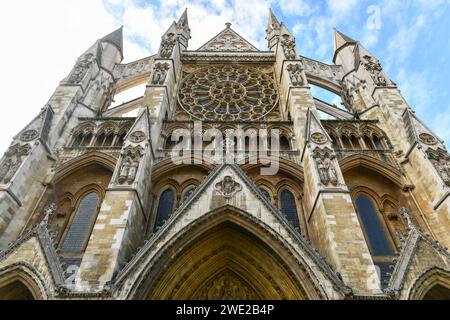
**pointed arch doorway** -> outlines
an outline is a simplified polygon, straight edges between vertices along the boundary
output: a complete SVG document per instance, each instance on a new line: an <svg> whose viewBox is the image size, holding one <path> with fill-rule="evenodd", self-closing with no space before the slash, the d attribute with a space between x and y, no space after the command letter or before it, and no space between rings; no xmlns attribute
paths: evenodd
<svg viewBox="0 0 450 320"><path fill-rule="evenodd" d="M316 286L312 282L306 271L281 243L264 232L261 227L245 219L237 213L232 211L221 212L214 218L205 220L198 226L189 231L187 236L171 245L170 251L161 255L157 263L152 266L149 279L140 285L136 298L154 300L288 300L319 299L323 298Z"/></svg>

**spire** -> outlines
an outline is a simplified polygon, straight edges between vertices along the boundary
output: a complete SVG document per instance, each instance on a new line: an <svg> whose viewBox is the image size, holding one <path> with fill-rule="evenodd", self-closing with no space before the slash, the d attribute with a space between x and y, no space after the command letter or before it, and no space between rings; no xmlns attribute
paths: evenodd
<svg viewBox="0 0 450 320"><path fill-rule="evenodd" d="M186 8L179 20L177 24L180 25L184 26L188 26L189 24L187 12L187 8Z"/></svg>
<svg viewBox="0 0 450 320"><path fill-rule="evenodd" d="M274 14L271 8L269 8L269 20L268 24L270 28L271 26L275 25L280 25L280 23Z"/></svg>
<svg viewBox="0 0 450 320"><path fill-rule="evenodd" d="M356 41L342 33L336 29L334 29L334 51L336 54L336 50L337 51L344 46L350 44L355 44L358 42Z"/></svg>
<svg viewBox="0 0 450 320"><path fill-rule="evenodd" d="M108 42L114 45L122 52L123 52L123 26L109 34L101 39L101 42Z"/></svg>

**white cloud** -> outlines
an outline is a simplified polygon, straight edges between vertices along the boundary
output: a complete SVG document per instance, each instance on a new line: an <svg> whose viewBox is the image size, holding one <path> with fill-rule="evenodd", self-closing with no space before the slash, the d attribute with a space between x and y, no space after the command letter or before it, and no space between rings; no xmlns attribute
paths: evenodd
<svg viewBox="0 0 450 320"><path fill-rule="evenodd" d="M48 0L38 1L16 1L2 2L0 12L0 25L2 44L0 52L0 61L2 61L2 73L0 86L2 90L0 126L0 156L12 141L12 137L20 131L28 122L32 120L46 103L61 79L65 77L72 67L79 56L99 38L111 32L117 27L113 18L104 8L101 0L82 0L70 1Z"/></svg>

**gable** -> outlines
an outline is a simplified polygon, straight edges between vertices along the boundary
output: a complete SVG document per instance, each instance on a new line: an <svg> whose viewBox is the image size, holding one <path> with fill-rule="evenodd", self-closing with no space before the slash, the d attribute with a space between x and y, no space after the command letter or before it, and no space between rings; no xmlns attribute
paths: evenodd
<svg viewBox="0 0 450 320"><path fill-rule="evenodd" d="M248 52L250 51L255 52L259 51L258 49L229 27L232 25L228 23L226 29L225 29L204 45L196 51L220 51L243 52Z"/></svg>

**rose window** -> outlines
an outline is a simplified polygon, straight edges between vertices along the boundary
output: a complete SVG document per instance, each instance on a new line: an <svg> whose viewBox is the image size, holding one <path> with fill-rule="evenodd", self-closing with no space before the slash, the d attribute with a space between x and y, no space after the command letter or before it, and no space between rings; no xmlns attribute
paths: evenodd
<svg viewBox="0 0 450 320"><path fill-rule="evenodd" d="M279 97L272 78L268 75L253 67L235 66L213 66L200 69L191 74L187 75L184 79L179 92L178 97L179 102L183 109L195 118L199 120L210 120L229 121L240 120L244 121L261 119L273 110L277 103Z"/></svg>

